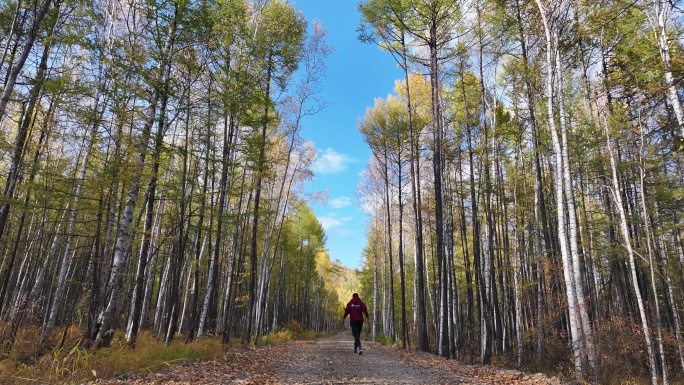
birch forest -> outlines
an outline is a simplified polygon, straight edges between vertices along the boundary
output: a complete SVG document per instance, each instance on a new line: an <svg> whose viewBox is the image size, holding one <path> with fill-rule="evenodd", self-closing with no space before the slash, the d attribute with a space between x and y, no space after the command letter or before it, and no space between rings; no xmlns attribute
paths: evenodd
<svg viewBox="0 0 684 385"><path fill-rule="evenodd" d="M358 124L373 155L358 191L370 219L361 280L374 315L372 335L411 348L473 363L504 363L512 367L566 371L582 381L605 382L612 373L628 373L656 384L681 381L684 368L683 289L682 197L684 116L682 112L682 5L679 1L487 0L370 0L361 3L360 39L384 49L405 72L389 95L375 100Z"/></svg>
<svg viewBox="0 0 684 385"><path fill-rule="evenodd" d="M338 294L329 282L334 267L324 249L326 235L307 203L303 187L316 152L300 138L301 120L323 107L317 98L330 49L322 26L308 23L292 5L282 1L9 0L0 2L2 96L0 100L0 180L3 186L0 210L0 359L17 356L16 340L35 340L33 355L64 347L67 330L76 325L83 333L78 345L94 351L122 338L133 347L141 331L150 331L167 344L177 337L189 342L208 336L248 343L287 324L321 332L339 326L340 308Z"/></svg>
<svg viewBox="0 0 684 385"><path fill-rule="evenodd" d="M557 373L582 381L604 382L613 372L665 385L684 379L684 107L683 3L670 0L360 0L357 38L390 54L404 75L359 116L358 129L373 154L358 186L358 201L369 217L357 289L371 312L369 339L465 362ZM293 0L0 0L0 187L0 360L35 358L66 347L96 352L118 341L134 349L142 332L167 345L210 338L247 345L286 327L323 333L339 330L345 302L333 278L345 273L325 252L326 233L310 206L326 196L306 191L317 149L300 135L306 118L327 107L320 95L330 54L323 24L306 19ZM81 335L76 341L67 338L75 329Z"/></svg>

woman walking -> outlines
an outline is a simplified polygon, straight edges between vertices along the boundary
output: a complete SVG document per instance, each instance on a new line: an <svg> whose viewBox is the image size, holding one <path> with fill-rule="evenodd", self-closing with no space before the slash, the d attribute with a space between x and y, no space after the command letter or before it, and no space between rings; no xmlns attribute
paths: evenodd
<svg viewBox="0 0 684 385"><path fill-rule="evenodd" d="M346 306L344 315L343 316L343 322L348 314L350 317L350 323L352 334L354 338L354 353L362 354L361 342L360 337L364 320L363 315L365 314L367 320L370 317L365 304L359 297L358 293L353 293L352 297Z"/></svg>

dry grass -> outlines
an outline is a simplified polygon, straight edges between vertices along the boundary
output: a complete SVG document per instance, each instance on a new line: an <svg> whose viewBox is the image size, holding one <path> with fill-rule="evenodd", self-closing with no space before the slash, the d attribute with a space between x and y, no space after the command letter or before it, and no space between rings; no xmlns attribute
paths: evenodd
<svg viewBox="0 0 684 385"><path fill-rule="evenodd" d="M312 340L324 336L324 334L309 330L305 330L298 321L291 321L288 325L281 329L275 331L259 338L257 345L273 346L293 340Z"/></svg>
<svg viewBox="0 0 684 385"><path fill-rule="evenodd" d="M141 333L134 348L129 347L122 338L115 338L110 347L93 352L86 349L81 345L80 336L84 333L74 326L67 331L64 347L60 348L55 347L44 352L37 352L35 344L37 334L28 330L23 330L19 336L12 352L0 361L0 383L9 385L20 384L59 384L78 383L101 378L107 379L123 374L155 372L173 364L189 361L208 359L224 353L224 348L218 339L206 338L198 342L184 343L181 336L168 346L158 340L148 332Z"/></svg>
<svg viewBox="0 0 684 385"><path fill-rule="evenodd" d="M85 331L75 326L57 330L46 345L53 347L40 350L37 344L40 332L38 327L26 327L20 330L12 350L8 355L0 356L0 384L6 385L33 384L64 384L81 383L97 379L110 379L121 375L157 372L169 366L184 362L211 359L225 354L228 350L234 348L222 345L219 338L206 337L197 342L185 343L183 336L179 336L168 346L157 339L150 331L141 331L134 348L130 347L122 337L122 332L117 332L109 347L93 351L87 349L82 338ZM281 330L260 338L258 345L273 346L296 339L314 339L321 335L304 329L296 322ZM58 347L64 338L63 348Z"/></svg>

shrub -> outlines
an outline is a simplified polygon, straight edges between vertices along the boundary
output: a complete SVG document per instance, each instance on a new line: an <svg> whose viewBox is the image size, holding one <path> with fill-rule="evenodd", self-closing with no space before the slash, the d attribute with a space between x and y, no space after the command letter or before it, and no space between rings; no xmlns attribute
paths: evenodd
<svg viewBox="0 0 684 385"><path fill-rule="evenodd" d="M312 340L317 338L321 336L321 334L316 332L312 330L303 330L293 335L294 339L303 340Z"/></svg>
<svg viewBox="0 0 684 385"><path fill-rule="evenodd" d="M284 328L284 329L293 333L298 333L303 331L303 327L301 323L300 322L296 320L291 320Z"/></svg>
<svg viewBox="0 0 684 385"><path fill-rule="evenodd" d="M387 346L392 345L392 343L390 337L383 333L378 333L380 334L376 335L375 341Z"/></svg>
<svg viewBox="0 0 684 385"><path fill-rule="evenodd" d="M268 346L274 346L292 340L292 332L283 328L282 330L275 331L264 336L260 338L260 344Z"/></svg>
<svg viewBox="0 0 684 385"><path fill-rule="evenodd" d="M598 350L600 361L600 379L609 383L622 379L647 378L651 377L647 365L648 360L641 325L636 321L626 317L613 317L609 319L601 320L597 329L596 336Z"/></svg>

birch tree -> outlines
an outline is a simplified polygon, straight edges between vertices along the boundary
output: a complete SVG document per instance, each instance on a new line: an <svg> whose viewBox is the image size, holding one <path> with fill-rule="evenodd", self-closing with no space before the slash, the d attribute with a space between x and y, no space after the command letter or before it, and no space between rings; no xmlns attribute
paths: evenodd
<svg viewBox="0 0 684 385"><path fill-rule="evenodd" d="M258 262L257 237L259 226L259 213L262 189L262 182L265 171L265 153L267 145L267 130L272 122L269 112L272 108L271 102L272 82L276 82L274 91L283 86L297 66L306 22L291 7L284 3L275 2L266 4L260 11L258 25L256 25L255 44L256 56L263 60L263 70L261 79L263 110L258 133L255 138L257 142L257 152L255 164L255 181L250 252L249 318L244 340L252 339L252 328L257 319L256 303L257 267Z"/></svg>

